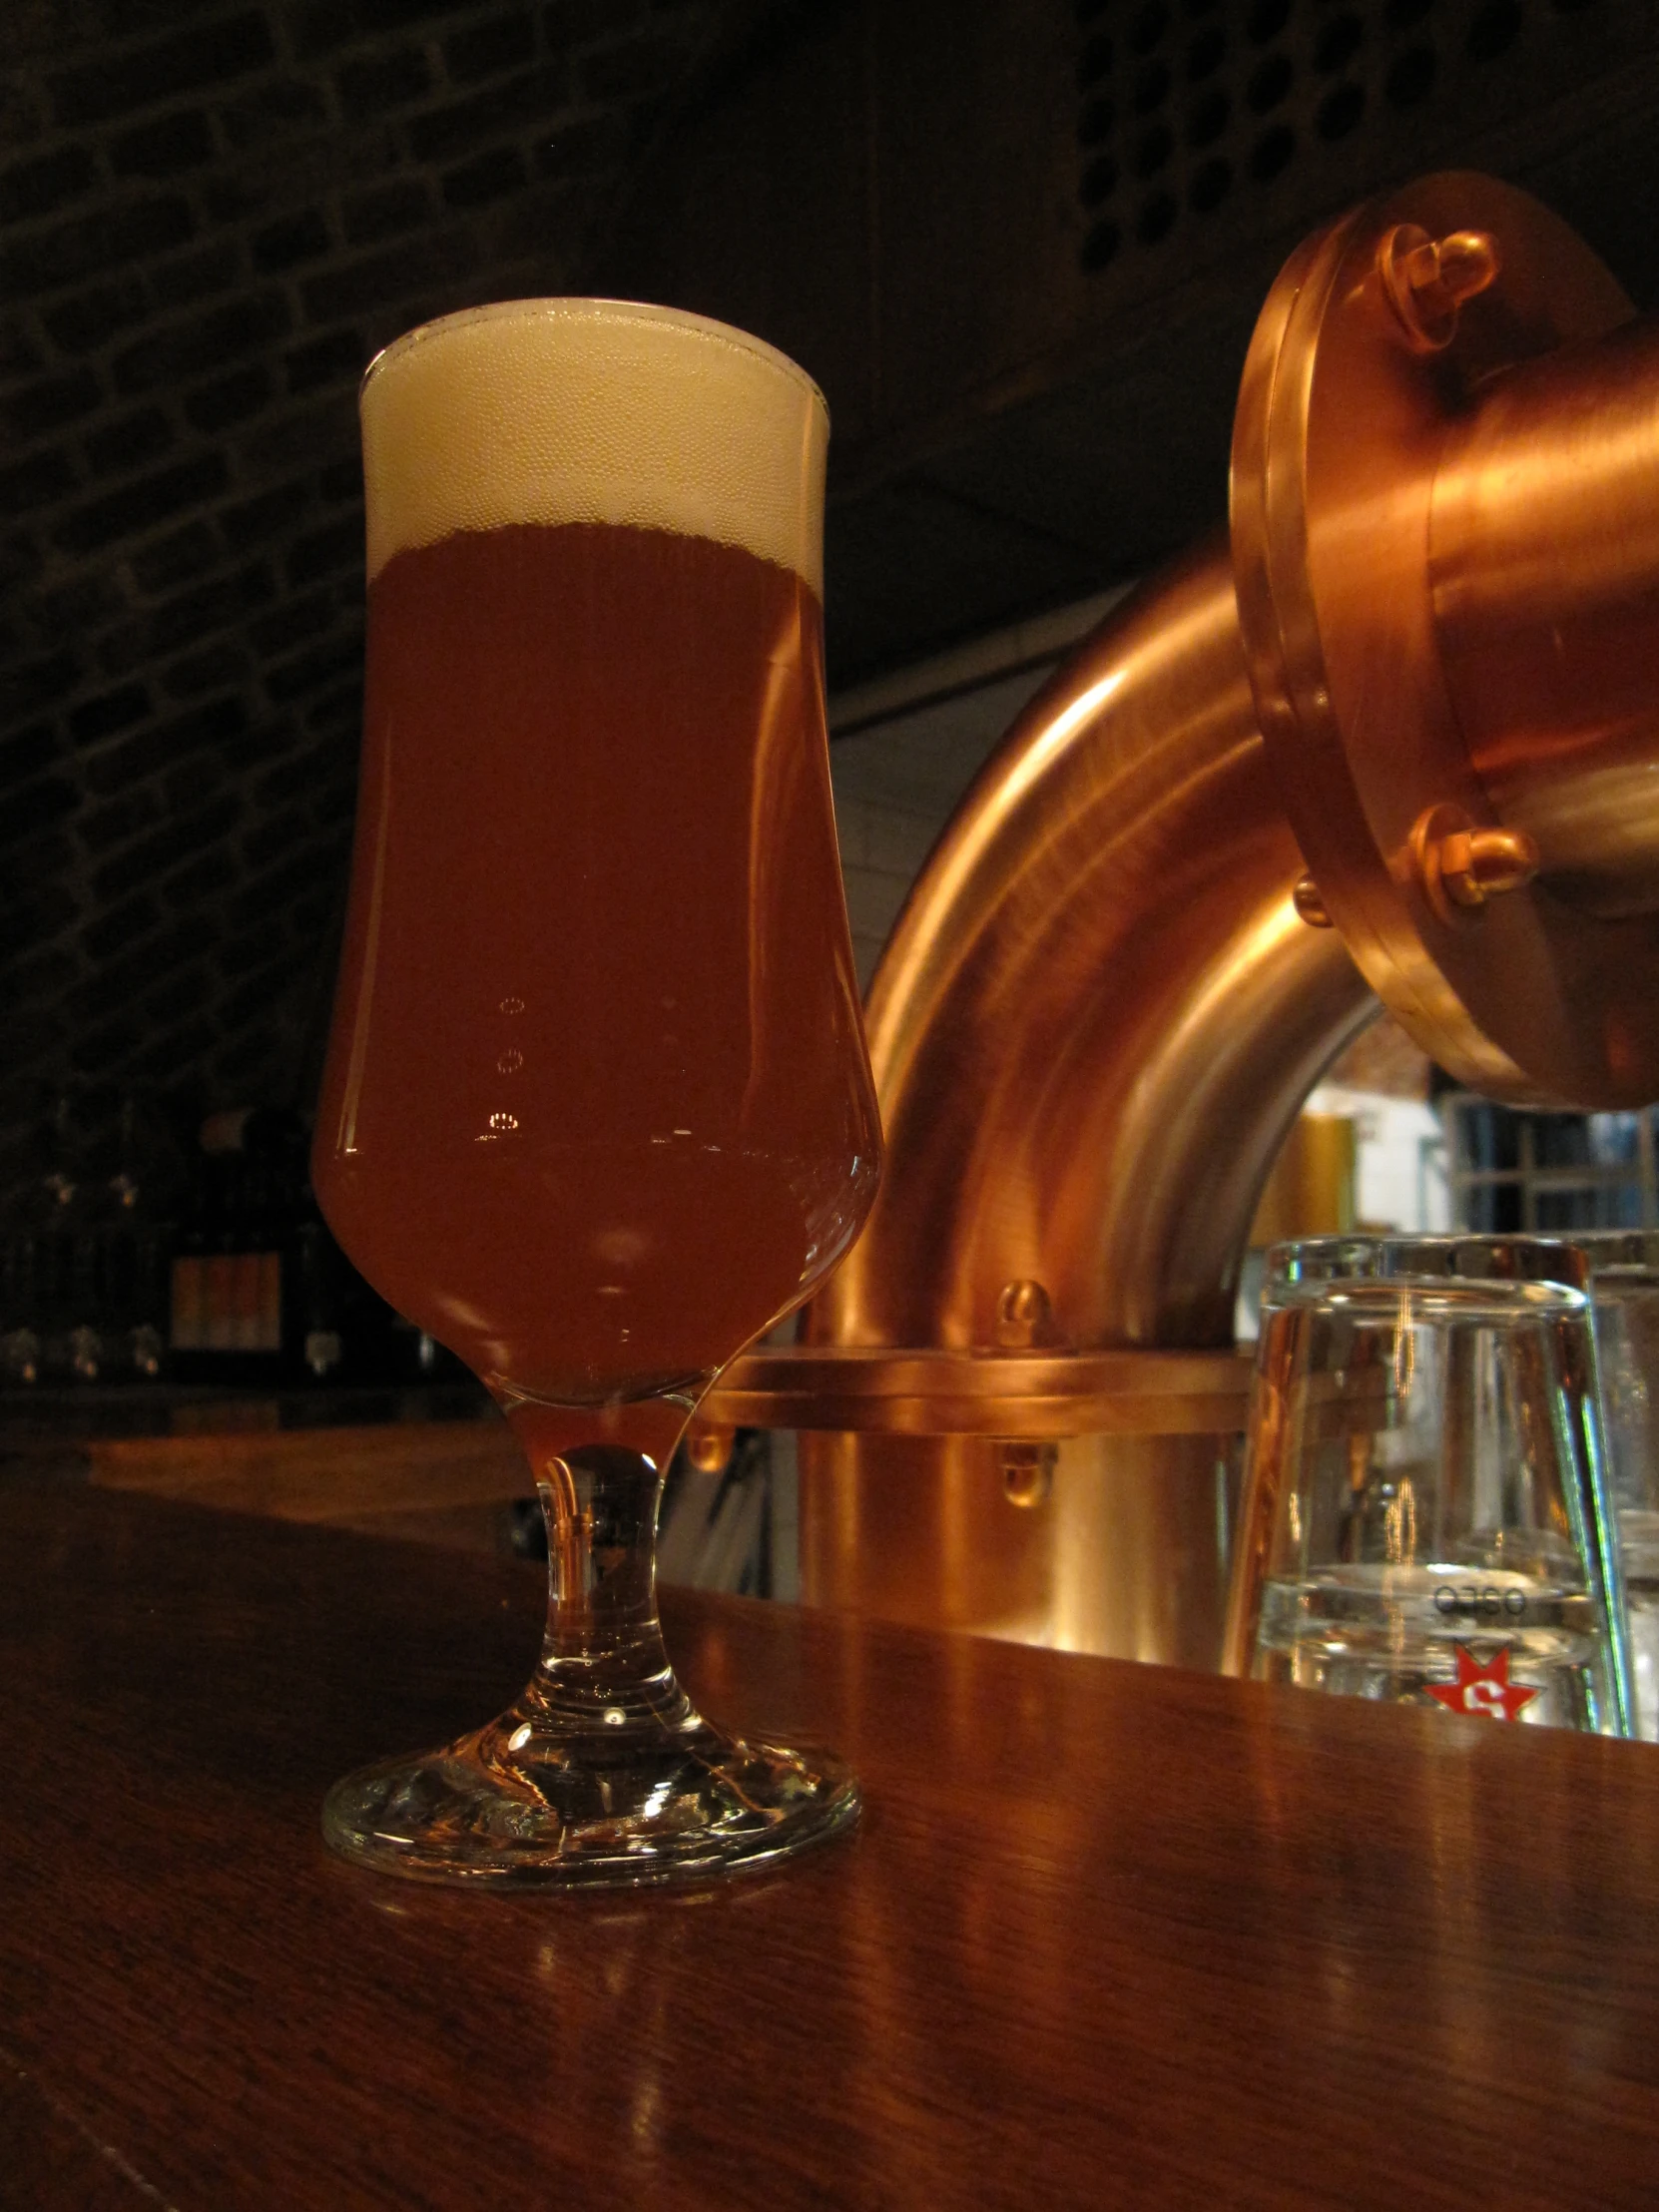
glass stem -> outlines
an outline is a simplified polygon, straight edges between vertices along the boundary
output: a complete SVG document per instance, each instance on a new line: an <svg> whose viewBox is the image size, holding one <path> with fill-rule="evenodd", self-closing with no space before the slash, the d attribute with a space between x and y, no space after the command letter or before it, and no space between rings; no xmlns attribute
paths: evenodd
<svg viewBox="0 0 1659 2212"><path fill-rule="evenodd" d="M615 1732L695 1726L695 1716L673 1673L663 1644L655 1593L655 1530L663 1477L651 1458L619 1444L592 1444L542 1460L536 1471L548 1538L549 1604L541 1660L515 1718L560 1732Z"/></svg>
<svg viewBox="0 0 1659 2212"><path fill-rule="evenodd" d="M846 1828L859 1805L851 1775L831 1757L739 1738L704 1722L678 1686L664 1649L655 1602L655 1527L666 1467L690 1407L666 1393L598 1408L518 1401L507 1409L538 1480L549 1539L549 1609L542 1656L527 1687L506 1713L429 1754L380 1762L336 1784L324 1810L324 1831L335 1848L361 1864L431 1880L614 1887L707 1878L729 1868L769 1861Z"/></svg>

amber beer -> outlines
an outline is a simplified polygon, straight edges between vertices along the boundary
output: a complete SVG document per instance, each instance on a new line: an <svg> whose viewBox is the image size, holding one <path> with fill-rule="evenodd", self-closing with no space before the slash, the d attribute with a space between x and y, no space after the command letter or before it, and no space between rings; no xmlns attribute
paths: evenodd
<svg viewBox="0 0 1659 2212"><path fill-rule="evenodd" d="M775 402L781 358L684 318L547 303L450 318L382 357L363 392L371 566L364 746L351 904L314 1158L320 1203L345 1249L383 1296L500 1388L574 1404L641 1394L709 1372L816 1283L866 1207L880 1146L858 1040L857 1004L826 779L820 578L794 537L803 474L823 467L780 407L776 486L733 477L720 406L754 444L755 411ZM479 416L478 391L491 395L485 435L452 452L432 427ZM642 505L633 490L642 456L669 486ZM678 421L674 364L694 355Z"/></svg>

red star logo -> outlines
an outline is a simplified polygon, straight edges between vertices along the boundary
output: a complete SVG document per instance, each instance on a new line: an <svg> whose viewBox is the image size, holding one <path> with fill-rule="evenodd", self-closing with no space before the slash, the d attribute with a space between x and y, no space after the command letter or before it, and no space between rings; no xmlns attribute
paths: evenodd
<svg viewBox="0 0 1659 2212"><path fill-rule="evenodd" d="M1500 1648L1486 1665L1480 1664L1468 1647L1459 1641L1455 1646L1457 1673L1456 1684L1428 1685L1428 1695L1454 1712L1483 1716L1500 1721L1512 1720L1538 1694L1537 1690L1509 1684L1509 1648Z"/></svg>

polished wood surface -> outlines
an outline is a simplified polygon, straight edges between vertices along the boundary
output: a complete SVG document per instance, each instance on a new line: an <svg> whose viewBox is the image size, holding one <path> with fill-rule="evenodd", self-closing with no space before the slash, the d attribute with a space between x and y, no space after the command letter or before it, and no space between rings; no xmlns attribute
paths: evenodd
<svg viewBox="0 0 1659 2212"><path fill-rule="evenodd" d="M504 1419L471 1380L418 1385L290 1385L267 1389L163 1384L45 1388L0 1395L0 1486L13 1479L62 1478L283 1519L324 1521L355 1531L490 1551L510 1550L514 1502L534 1489L521 1449Z"/></svg>
<svg viewBox="0 0 1659 2212"><path fill-rule="evenodd" d="M1008 2207L1652 2207L1659 2178L1659 1752L727 1600L673 1597L670 1639L700 1700L725 1719L832 1740L859 1765L869 1809L860 1832L782 1873L695 1895L571 1900L459 1895L364 1877L325 1855L316 1815L327 1782L373 1753L431 1742L503 1703L531 1664L540 1592L528 1568L143 1497L67 1489L0 1492L0 2203L7 2206L534 2208Z"/></svg>
<svg viewBox="0 0 1659 2212"><path fill-rule="evenodd" d="M139 1491L240 1512L356 1527L394 1513L426 1513L517 1498L534 1489L522 1448L506 1422L495 1418L296 1429L205 1430L201 1433L89 1439L83 1447L92 1482L99 1487Z"/></svg>

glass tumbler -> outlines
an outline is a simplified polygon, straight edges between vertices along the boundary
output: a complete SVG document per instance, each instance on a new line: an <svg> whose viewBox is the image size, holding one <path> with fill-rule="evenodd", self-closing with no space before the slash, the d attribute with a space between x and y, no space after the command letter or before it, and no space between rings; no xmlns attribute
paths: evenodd
<svg viewBox="0 0 1659 2212"><path fill-rule="evenodd" d="M1573 1236L1590 1262L1602 1416L1612 1505L1616 1520L1634 1701L1634 1732L1647 1741L1659 1741L1659 1231L1613 1231Z"/></svg>
<svg viewBox="0 0 1659 2212"><path fill-rule="evenodd" d="M1226 1671L1345 1695L1609 1734L1629 1734L1630 1698L1619 1569L1597 1409L1588 1262L1576 1247L1543 1239L1330 1238L1278 1246L1269 1256L1225 1659Z"/></svg>

